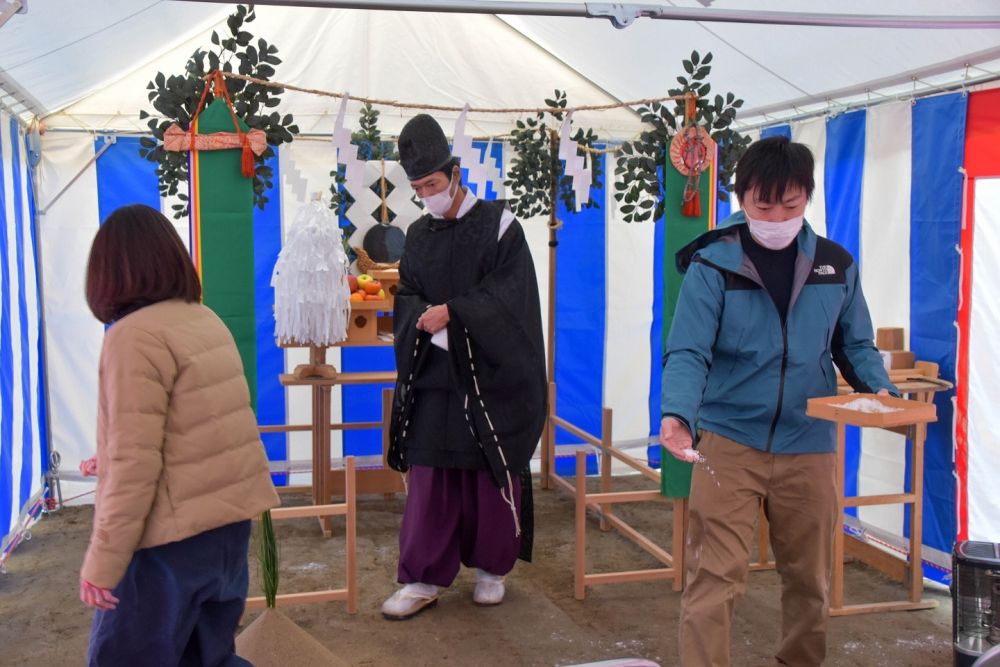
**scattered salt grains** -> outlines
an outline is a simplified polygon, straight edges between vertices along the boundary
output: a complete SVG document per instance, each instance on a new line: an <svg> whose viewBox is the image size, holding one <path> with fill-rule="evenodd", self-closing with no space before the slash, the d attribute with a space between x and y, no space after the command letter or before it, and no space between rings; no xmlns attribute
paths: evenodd
<svg viewBox="0 0 1000 667"><path fill-rule="evenodd" d="M879 400L868 398L858 398L849 402L841 404L837 406L843 409L872 414L881 414L898 412L903 409L886 405Z"/></svg>

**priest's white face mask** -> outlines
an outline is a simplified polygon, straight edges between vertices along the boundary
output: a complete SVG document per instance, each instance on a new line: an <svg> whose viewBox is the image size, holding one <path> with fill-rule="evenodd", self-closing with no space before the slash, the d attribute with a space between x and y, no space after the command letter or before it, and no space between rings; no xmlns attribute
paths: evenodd
<svg viewBox="0 0 1000 667"><path fill-rule="evenodd" d="M741 202L751 234L755 241L766 248L777 250L789 246L796 238L803 225L805 208L808 202L808 198L803 188L792 186L785 191L780 201L765 201L756 188L751 191L746 201Z"/></svg>
<svg viewBox="0 0 1000 667"><path fill-rule="evenodd" d="M451 209L461 186L455 169L446 185L442 189L438 190L445 176L440 171L428 177L412 183L413 188L427 211L434 217L441 218Z"/></svg>

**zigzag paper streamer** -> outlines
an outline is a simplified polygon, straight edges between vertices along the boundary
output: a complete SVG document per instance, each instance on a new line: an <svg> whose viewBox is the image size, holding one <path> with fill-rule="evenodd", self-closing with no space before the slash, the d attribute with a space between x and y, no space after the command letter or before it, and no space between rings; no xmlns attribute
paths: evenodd
<svg viewBox="0 0 1000 667"><path fill-rule="evenodd" d="M337 151L337 163L346 165L345 184L348 190L353 193L361 189L361 184L364 178L364 162L358 159L358 147L351 142L351 132L344 125L348 100L349 99L345 92L337 117L332 137L332 142Z"/></svg>
<svg viewBox="0 0 1000 667"><path fill-rule="evenodd" d="M385 179L393 185L393 189L386 198L386 205L396 216L392 224L405 230L411 223L421 217L425 212L413 202L415 194L408 178L400 163L388 160L385 164Z"/></svg>
<svg viewBox="0 0 1000 667"><path fill-rule="evenodd" d="M585 166L585 157L578 154L578 143L571 139L571 125L572 111L566 115L560 130L559 158L565 162L565 174L572 177L572 188L574 192L574 197L577 213L584 204L590 202L590 189L592 182L592 168Z"/></svg>
<svg viewBox="0 0 1000 667"><path fill-rule="evenodd" d="M494 140L491 136L485 154L486 160L484 166L487 172L488 177L494 184L494 189L499 199L504 199L506 195L504 181L504 176L500 166L503 162L502 153L499 164L495 163L492 156Z"/></svg>
<svg viewBox="0 0 1000 667"><path fill-rule="evenodd" d="M361 246L365 236L370 229L380 223L381 199L370 187L382 177L382 165L379 160L364 162L365 170L360 190L355 191L347 190L356 201L345 213L345 217L355 226L355 230L348 240L351 246ZM412 222L421 217L425 213L412 200L415 194L400 163L393 161L385 161L385 180L394 187L386 199L386 207L395 214L392 225L405 231Z"/></svg>
<svg viewBox="0 0 1000 667"><path fill-rule="evenodd" d="M320 200L314 200L302 208L288 233L273 270L271 284L274 289L275 338L280 341L291 341L313 345L329 345L345 340L350 309L349 297L350 293L346 280L348 261L341 241L342 233L333 214Z"/></svg>
<svg viewBox="0 0 1000 667"><path fill-rule="evenodd" d="M456 122L453 138L452 154L461 159L461 166L468 171L467 181L477 185L477 192L479 197L485 197L487 184L491 180L490 171L480 158L480 151L472 146L472 137L466 133L466 118L469 107L467 103ZM490 160L490 154L488 149L485 158Z"/></svg>

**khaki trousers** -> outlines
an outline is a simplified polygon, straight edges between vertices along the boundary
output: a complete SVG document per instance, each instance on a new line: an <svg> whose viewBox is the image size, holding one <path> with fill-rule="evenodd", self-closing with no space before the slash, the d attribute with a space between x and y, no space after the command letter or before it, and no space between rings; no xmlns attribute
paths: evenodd
<svg viewBox="0 0 1000 667"><path fill-rule="evenodd" d="M686 586L683 593L680 623L680 656L683 667L728 667L730 663L730 628L736 600L744 594L758 513L762 503L770 525L770 539L782 585L781 643L775 657L779 663L796 667L819 666L825 658L833 538L837 509L834 454L769 454L742 445L714 433L704 432L697 450L707 459L694 467L689 504L689 523L686 552Z"/></svg>

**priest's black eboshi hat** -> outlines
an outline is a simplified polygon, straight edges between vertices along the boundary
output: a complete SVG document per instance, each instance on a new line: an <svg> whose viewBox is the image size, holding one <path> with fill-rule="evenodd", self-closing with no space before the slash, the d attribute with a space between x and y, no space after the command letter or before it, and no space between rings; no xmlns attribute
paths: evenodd
<svg viewBox="0 0 1000 667"><path fill-rule="evenodd" d="M414 181L425 177L437 171L444 170L453 159L448 141L440 125L430 115L420 114L407 121L399 136L398 143L401 164L409 180Z"/></svg>

